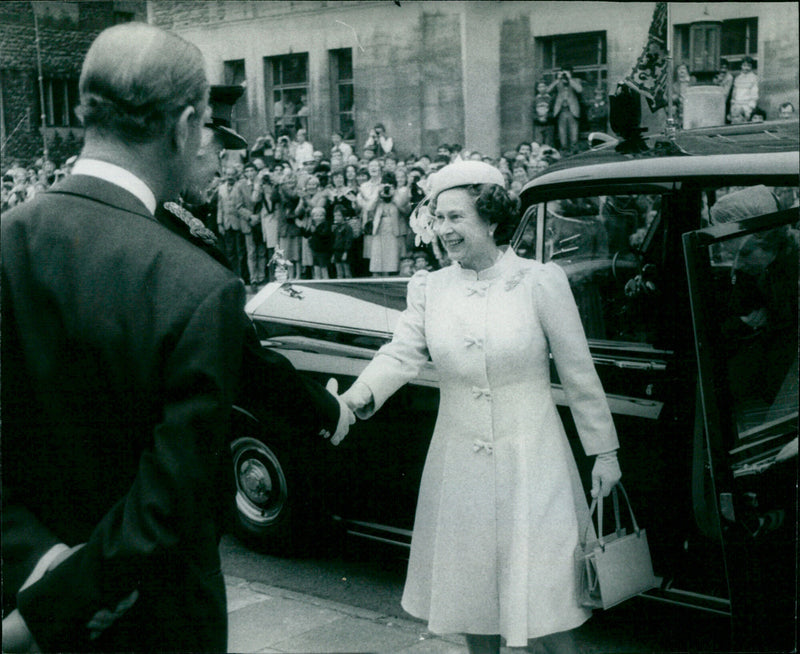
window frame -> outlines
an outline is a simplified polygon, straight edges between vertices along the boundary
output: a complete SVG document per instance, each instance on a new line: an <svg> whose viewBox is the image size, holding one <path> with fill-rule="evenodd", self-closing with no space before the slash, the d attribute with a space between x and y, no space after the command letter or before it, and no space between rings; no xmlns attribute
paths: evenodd
<svg viewBox="0 0 800 654"><path fill-rule="evenodd" d="M720 25L719 40L719 54L717 58L717 70L722 59L727 61L732 72L738 69L743 58L748 55L754 62L754 70L758 69L759 61L758 38L758 17L752 15L751 17L739 18L718 21ZM684 64L688 65L691 73L692 69L691 44L691 29L693 25L703 23L708 21L699 21L692 23L673 24L673 49L675 53L674 65L677 70L677 65ZM746 51L742 53L732 53L726 54L723 47L726 29L731 30L733 23L745 22L746 36L745 34ZM750 32L753 27L755 33L751 37Z"/></svg>
<svg viewBox="0 0 800 654"><path fill-rule="evenodd" d="M82 126L74 111L79 103L78 78L74 77L57 77L50 76L43 77L41 89L45 98L41 97L38 78L34 77L34 105L36 110L34 118L34 126L48 128L77 128ZM59 110L56 114L54 86L60 86ZM45 122L42 126L42 113L45 117ZM45 104L43 112L42 103L43 98ZM59 121L55 121L58 115Z"/></svg>
<svg viewBox="0 0 800 654"><path fill-rule="evenodd" d="M572 65L573 74L580 79L583 84L583 90L580 97L581 115L579 122L580 132L588 131L588 119L586 109L591 102L594 88L599 84L608 92L608 42L606 29L597 31L550 35L536 38L538 59L541 63L537 76L537 82L543 80L549 85L555 78L558 72L562 69L562 65L558 62L557 49L558 44L577 37L596 38L596 47L597 61L591 64L577 65Z"/></svg>
<svg viewBox="0 0 800 654"><path fill-rule="evenodd" d="M331 100L331 114L333 131L338 132L347 143L354 145L356 140L355 101L355 90L353 69L352 48L329 49ZM352 98L352 103L349 110L341 110L341 92L344 87L349 87ZM346 53L350 56L350 77L341 77L340 58ZM349 135L342 126L342 120L345 116L349 117L352 128Z"/></svg>
<svg viewBox="0 0 800 654"><path fill-rule="evenodd" d="M289 128L284 120L282 125L278 125L274 113L274 105L278 98L284 103L289 95L305 95L307 99L310 95L309 55L308 51L263 57L264 68L266 107L266 112L269 117L269 122L276 137L280 136L281 131L288 131L291 139L297 132L297 117L296 112L288 115L294 118ZM302 82L292 82L284 83L284 77L283 66L293 58L299 58L303 65L304 73ZM276 65L280 68L280 79L276 81L275 76ZM311 135L307 134L308 139L311 140Z"/></svg>

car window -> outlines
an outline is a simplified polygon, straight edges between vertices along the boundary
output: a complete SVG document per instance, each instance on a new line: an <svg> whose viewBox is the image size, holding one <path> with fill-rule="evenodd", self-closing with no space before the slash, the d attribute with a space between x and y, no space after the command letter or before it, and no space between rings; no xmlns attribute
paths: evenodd
<svg viewBox="0 0 800 654"><path fill-rule="evenodd" d="M798 258L800 235L796 223L730 239L708 248L709 265L716 302L714 309L718 328L711 333L724 357L726 383L734 424L740 441L754 437L768 429L798 415ZM769 187L760 186L706 189L704 220L711 225L742 220L798 206L798 187Z"/></svg>
<svg viewBox="0 0 800 654"><path fill-rule="evenodd" d="M711 187L704 190L702 200L701 226L705 227L743 219L757 215L799 206L798 186L774 186L752 185L744 186ZM735 245L729 241L716 244L712 247L712 263L716 265L731 265L736 252Z"/></svg>
<svg viewBox="0 0 800 654"><path fill-rule="evenodd" d="M517 243L517 253L524 257L536 259L537 249L543 250L543 261L554 261L563 267L568 276L588 339L644 343L651 343L660 311L650 311L648 305L655 301L657 290L655 280L648 277L654 270L653 266L648 267L644 256L662 236L663 230L658 230L661 214L661 196L657 194L597 195L549 201L528 209ZM543 239L542 248L537 248L539 234ZM538 224L544 220L543 228Z"/></svg>

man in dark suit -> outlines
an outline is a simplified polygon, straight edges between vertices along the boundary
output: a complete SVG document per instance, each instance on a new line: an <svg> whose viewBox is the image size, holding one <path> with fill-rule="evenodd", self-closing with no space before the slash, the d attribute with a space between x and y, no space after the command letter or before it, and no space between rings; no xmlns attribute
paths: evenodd
<svg viewBox="0 0 800 654"><path fill-rule="evenodd" d="M269 432L291 432L301 439L318 434L338 446L355 420L354 414L338 399L336 379L331 379L325 388L309 377L300 375L286 358L277 352L262 347L254 328L249 328L245 334L242 367L235 404L256 416ZM232 106L241 94L242 87L214 85L210 87L209 101L210 114L202 131L200 149L179 197L159 205L154 217L167 228L201 249L222 265L234 269L222 248L221 240L193 214L192 209L201 204L226 151L247 149L247 141L231 128L230 118Z"/></svg>
<svg viewBox="0 0 800 654"><path fill-rule="evenodd" d="M208 90L201 53L192 44L154 27L132 23L104 30L88 51L79 81L86 144L70 178L2 216L2 443L3 651L91 651L224 651L227 646L227 614L218 548L220 526L233 501L227 434L245 333L242 280L153 219L157 202L177 196L198 153Z"/></svg>

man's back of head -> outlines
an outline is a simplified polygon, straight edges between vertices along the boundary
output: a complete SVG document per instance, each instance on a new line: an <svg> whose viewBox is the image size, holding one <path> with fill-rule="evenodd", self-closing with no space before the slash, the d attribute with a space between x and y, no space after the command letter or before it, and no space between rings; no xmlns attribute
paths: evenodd
<svg viewBox="0 0 800 654"><path fill-rule="evenodd" d="M186 106L199 106L204 102L208 88L202 55L196 46L173 34L143 23L127 23L104 30L92 44L84 61L79 84L81 103L77 110L86 129L94 128L122 137L127 141L144 142L161 134Z"/></svg>
<svg viewBox="0 0 800 654"><path fill-rule="evenodd" d="M159 200L176 198L199 145L201 129L207 109L208 86L202 54L196 46L173 34L143 23L127 23L106 29L93 42L85 58L79 83L80 103L76 111L86 129L82 157L99 159L128 169L146 182Z"/></svg>

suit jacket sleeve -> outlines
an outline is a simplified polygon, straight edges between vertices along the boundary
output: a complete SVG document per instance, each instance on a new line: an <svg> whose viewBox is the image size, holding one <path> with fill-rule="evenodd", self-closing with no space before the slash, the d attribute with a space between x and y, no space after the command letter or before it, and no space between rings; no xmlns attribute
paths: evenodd
<svg viewBox="0 0 800 654"><path fill-rule="evenodd" d="M323 430L335 432L340 412L339 402L321 384L297 371L288 359L277 352L262 347L253 329L246 336L240 388L237 403L257 417L268 431L291 431L301 438L314 437Z"/></svg>
<svg viewBox="0 0 800 654"><path fill-rule="evenodd" d="M241 359L244 324L241 316L245 293L240 281L232 278L220 283L195 309L171 346L164 348L163 394L165 398L162 421L153 429L152 446L140 455L138 470L126 495L104 516L94 530L86 546L18 595L18 607L38 644L47 652L79 647L82 642L90 649L88 622L98 610L111 608L141 585L143 578L163 573L177 562L210 574L219 568L218 551L207 544L217 540L223 466L227 454L230 411Z"/></svg>
<svg viewBox="0 0 800 654"><path fill-rule="evenodd" d="M425 332L425 314L427 271L419 271L411 278L408 285L407 300L407 307L398 320L391 342L383 346L361 374L357 380L367 385L372 392L374 401L374 412L378 410L389 397L406 383L416 377L429 358Z"/></svg>
<svg viewBox="0 0 800 654"><path fill-rule="evenodd" d="M588 456L616 449L620 446L608 404L589 349L578 310L566 274L558 264L550 262L539 269L539 276L534 287L536 310L555 362L559 377L565 391L583 448Z"/></svg>

